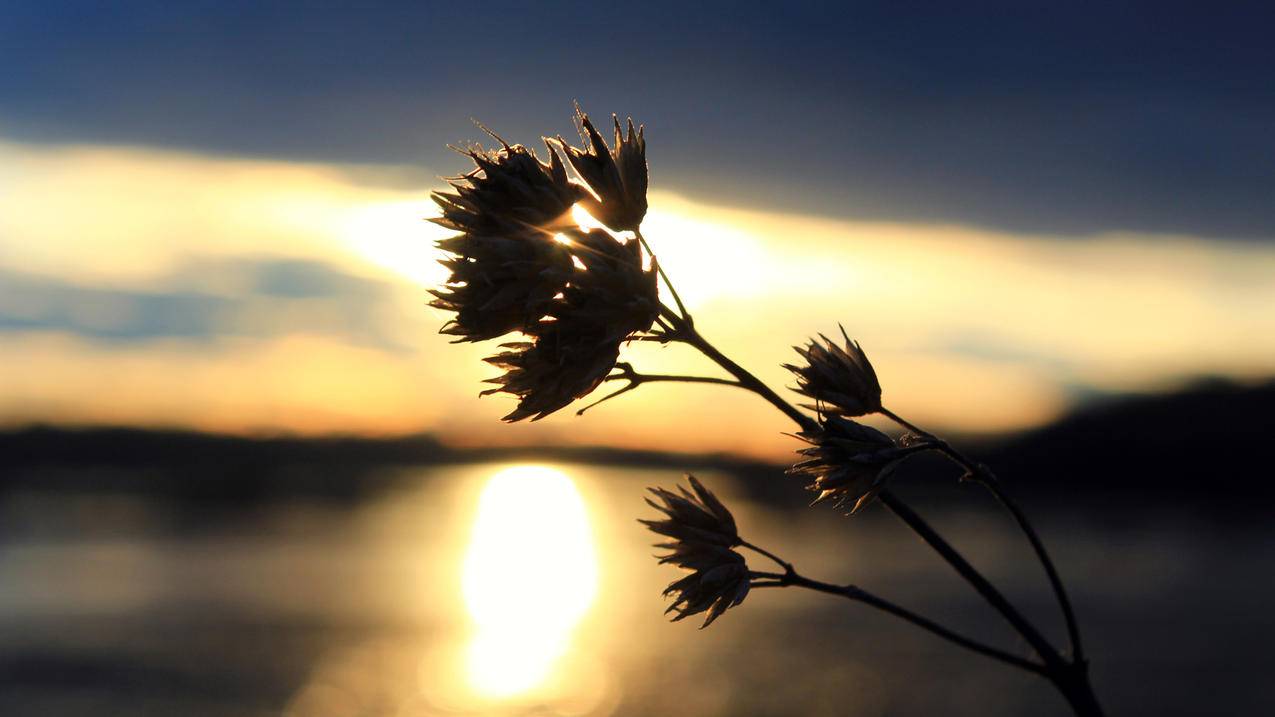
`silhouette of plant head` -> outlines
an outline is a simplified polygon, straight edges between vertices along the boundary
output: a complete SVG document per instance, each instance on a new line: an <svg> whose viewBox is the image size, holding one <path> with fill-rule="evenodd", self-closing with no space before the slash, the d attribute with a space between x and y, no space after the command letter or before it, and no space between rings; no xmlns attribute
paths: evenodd
<svg viewBox="0 0 1275 717"><path fill-rule="evenodd" d="M743 556L732 549L741 543L733 516L715 495L694 477L687 475L692 491L680 486L678 493L660 488L650 489L659 502L647 498L647 503L664 514L665 518L657 520L640 520L650 531L673 539L654 546L670 552L658 557L661 564L672 564L691 573L667 586L663 595L673 598L665 613L675 613L674 622L701 613L708 613L701 627L707 627L729 608L739 605L748 594L751 576Z"/></svg>
<svg viewBox="0 0 1275 717"><path fill-rule="evenodd" d="M450 181L453 190L432 195L443 215L434 221L459 233L438 242L448 257L441 262L452 272L443 288L434 289L432 305L456 315L441 330L463 341L482 341L521 331L525 338L502 344L502 351L486 360L505 372L487 382L497 385L481 394L508 393L520 399L517 408L503 420L541 419L593 391L614 368L622 343L652 327L660 311L655 262L647 266L640 243L633 236L620 236L601 229L583 230L570 216L577 203L590 208L608 227L636 230L646 209L645 143L640 129L621 137L618 121L615 148L609 150L585 114L578 112L578 120L590 143L586 149L576 149L557 139L578 178L572 181L553 143L547 140L548 164L522 145L511 145L489 131L502 147L489 152L478 145L461 150L475 165L473 170Z"/></svg>

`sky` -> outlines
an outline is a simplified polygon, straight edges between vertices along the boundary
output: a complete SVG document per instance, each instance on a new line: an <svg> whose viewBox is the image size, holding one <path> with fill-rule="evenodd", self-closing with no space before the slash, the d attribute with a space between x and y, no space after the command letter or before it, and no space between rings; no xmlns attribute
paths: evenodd
<svg viewBox="0 0 1275 717"><path fill-rule="evenodd" d="M175 426L241 432L436 432L457 443L599 443L774 455L791 447L782 418L754 398L711 387L649 386L580 419L566 412L535 425L501 426L508 401L477 397L493 345L452 346L435 333L446 317L425 305L425 290L440 280L428 192L467 167L446 145L481 138L472 117L527 145L550 133L570 136L573 100L595 115L628 114L646 125L653 194L644 232L694 309L702 332L765 379L783 385L792 345L841 324L866 347L883 380L887 405L935 427L974 433L1038 426L1087 401L1119 393L1168 390L1207 375L1254 382L1275 372L1275 248L1275 46L1264 36L1275 14L1260 5L986 3L945 9L905 3L544 4L532 10L516 3L16 3L9 4L1 31L0 138L0 420ZM677 347L633 346L625 356L652 371L712 370Z"/></svg>

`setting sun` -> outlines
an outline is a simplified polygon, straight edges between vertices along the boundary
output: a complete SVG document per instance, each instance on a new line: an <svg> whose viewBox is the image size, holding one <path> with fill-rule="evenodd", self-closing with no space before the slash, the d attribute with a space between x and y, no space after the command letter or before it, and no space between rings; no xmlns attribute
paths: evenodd
<svg viewBox="0 0 1275 717"><path fill-rule="evenodd" d="M476 629L467 654L469 682L476 691L491 698L511 697L530 691L542 683L569 646L573 630L595 598L598 578L594 544L583 501L571 479L558 470L542 466L526 465L507 468L489 478L480 496L473 532L464 563L462 582L464 599Z"/></svg>

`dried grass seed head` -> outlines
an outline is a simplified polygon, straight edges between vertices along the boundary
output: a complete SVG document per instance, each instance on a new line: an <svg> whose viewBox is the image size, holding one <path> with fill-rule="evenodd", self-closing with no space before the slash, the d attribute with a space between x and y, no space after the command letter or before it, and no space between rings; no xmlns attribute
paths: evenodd
<svg viewBox="0 0 1275 717"><path fill-rule="evenodd" d="M544 163L529 149L522 145L510 145L484 127L485 131L502 144L500 149L488 151L476 144L460 151L474 162L476 168L465 174L448 181L454 192L435 192L430 196L441 208L442 216L432 221L454 231L492 235L532 227L543 228L562 223L574 205L588 194L582 186L570 181L564 164L552 145L546 142L550 163Z"/></svg>
<svg viewBox="0 0 1275 717"><path fill-rule="evenodd" d="M659 311L655 269L643 270L641 249L637 241L621 242L604 230L569 230L567 249L581 264L572 268L569 280L559 295L549 302L545 310L547 319L525 325L520 329L534 340L507 344L508 350L486 360L507 371L503 376L488 381L499 386L482 394L505 392L519 397L519 407L503 418L507 421L543 418L593 391L614 367L622 343L635 333L650 329Z"/></svg>
<svg viewBox="0 0 1275 717"><path fill-rule="evenodd" d="M691 490L679 485L677 493L660 487L648 489L658 500L646 499L647 503L664 514L664 518L657 520L640 520L642 524L655 533L672 538L676 541L690 543L703 543L730 548L740 543L735 520L724 504L695 477L687 475Z"/></svg>
<svg viewBox="0 0 1275 717"><path fill-rule="evenodd" d="M550 312L555 298L565 287L574 269L571 257L565 246L533 229L497 236L461 234L440 240L437 245L452 256L440 262L452 272L447 284L429 291L435 298L430 305L456 314L442 329L441 333L457 336L459 341L478 341L496 338L516 330L525 330L535 325Z"/></svg>
<svg viewBox="0 0 1275 717"><path fill-rule="evenodd" d="M579 148L573 147L560 137L556 140L576 174L591 190L592 194L583 198L582 203L593 217L615 231L637 231L647 210L648 171L644 130L640 125L635 129L631 117L627 122L627 131L623 130L617 116L613 115L614 139L612 147L608 146L587 115L577 107L576 119L585 147Z"/></svg>
<svg viewBox="0 0 1275 717"><path fill-rule="evenodd" d="M707 627L728 609L742 603L750 590L750 574L743 557L732 551L727 551L730 557L725 561L706 570L697 570L668 585L663 593L665 597L672 599L664 614L675 613L674 622L702 613L707 613L701 629Z"/></svg>
<svg viewBox="0 0 1275 717"><path fill-rule="evenodd" d="M621 240L602 230L584 231L569 225L574 204L594 198L584 186L570 180L563 160L548 140L549 162L542 162L523 145L511 145L483 127L501 146L491 152L477 145L460 150L474 162L474 170L449 181L454 191L433 194L443 213L435 222L460 233L437 243L449 256L441 262L452 272L446 285L431 291L433 306L456 314L441 330L463 341L487 340L520 330L529 340L509 343L486 361L506 370L483 395L504 391L518 397L519 405L505 420L540 419L594 390L616 364L620 345L633 334L651 329L659 310L656 270L644 268L640 243ZM607 198L607 209L599 211L614 227L644 215L646 182L645 145L640 130L618 135L614 151L608 149L588 119L577 109L579 122L590 143L585 150L568 151L578 175L595 179L594 193ZM557 241L558 234L567 234L567 243Z"/></svg>
<svg viewBox="0 0 1275 717"><path fill-rule="evenodd" d="M868 426L833 415L827 415L818 430L801 432L798 437L810 445L797 452L806 458L789 469L788 473L805 477L811 480L806 488L818 494L814 502L832 501L838 508L849 504L851 513L856 512L872 501L885 487L890 476L904 455L888 435Z"/></svg>
<svg viewBox="0 0 1275 717"><path fill-rule="evenodd" d="M527 419L538 420L557 411L591 392L602 382L618 360L619 344L592 325L582 325L570 319L540 322L534 340L501 344L507 350L486 359L488 363L505 370L504 375L485 381L498 386L484 391L480 394L508 393L519 399L518 407L501 419L509 423Z"/></svg>
<svg viewBox="0 0 1275 717"><path fill-rule="evenodd" d="M563 294L550 313L557 318L591 323L610 334L616 342L622 341L632 334L650 329L659 314L658 275L654 265L644 270L640 243L631 239L623 243L604 230L597 229L592 231L572 230L566 232L572 253L579 261Z"/></svg>
<svg viewBox="0 0 1275 717"><path fill-rule="evenodd" d="M440 240L437 246L450 256L440 262L452 272L445 285L430 292L435 298L430 305L457 314L441 331L456 336L461 342L491 339L535 324L548 312L551 301L564 288L573 269L570 254L554 239L551 230L586 192L568 179L566 168L556 151L549 146L550 162L545 164L523 145L511 145L484 128L502 147L489 152L476 145L461 151L475 163L473 171L449 181L455 193L437 192L431 196L443 211L433 222L461 233Z"/></svg>
<svg viewBox="0 0 1275 717"><path fill-rule="evenodd" d="M676 492L661 488L649 489L655 499L648 498L646 502L665 516L656 520L639 520L651 531L671 539L655 546L668 552L658 556L660 564L672 564L692 573L668 585L663 595L674 598L665 613L675 613L674 622L699 613L708 613L702 627L706 627L730 607L740 604L749 591L750 574L743 556L731 549L740 543L735 520L724 504L695 477L687 475L690 489L680 485Z"/></svg>
<svg viewBox="0 0 1275 717"><path fill-rule="evenodd" d="M793 347L804 359L804 365L785 364L784 366L795 374L797 382L796 392L813 399L815 404L805 406L821 412L851 417L873 413L881 410L881 389L876 373L866 355L857 342L851 341L842 328L845 346L839 346L823 334L818 337L823 341L813 340L805 347Z"/></svg>

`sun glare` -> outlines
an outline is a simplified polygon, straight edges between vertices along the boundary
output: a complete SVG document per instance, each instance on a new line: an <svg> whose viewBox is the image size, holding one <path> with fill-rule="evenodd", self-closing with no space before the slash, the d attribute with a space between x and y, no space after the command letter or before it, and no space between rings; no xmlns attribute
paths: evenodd
<svg viewBox="0 0 1275 717"><path fill-rule="evenodd" d="M687 304L696 307L719 297L752 297L762 292L767 260L760 242L741 228L690 216L683 212L653 208L648 211L642 227L643 234L654 242L661 265L677 277L679 293ZM606 228L579 204L572 209L572 217L581 228L587 230ZM673 205L680 207L684 202L673 201Z"/></svg>
<svg viewBox="0 0 1275 717"><path fill-rule="evenodd" d="M348 243L365 258L381 267L395 272L423 286L433 286L443 283L447 277L447 270L437 262L443 256L434 244L436 240L450 234L447 230L425 221L422 206L419 200L378 203L354 207L347 212L342 223L343 233Z"/></svg>
<svg viewBox="0 0 1275 717"><path fill-rule="evenodd" d="M557 469L528 465L507 468L489 478L480 496L472 536L464 562L462 581L464 600L476 627L467 655L468 676L473 689L490 698L507 698L530 692L545 681L570 644L573 631L593 601L597 588L597 565L593 538L582 498L571 479Z"/></svg>
<svg viewBox="0 0 1275 717"><path fill-rule="evenodd" d="M693 308L712 300L725 297L746 298L762 294L768 260L760 242L753 236L739 228L686 215L651 208L642 227L645 236L652 242L661 264L671 275L684 301Z"/></svg>

